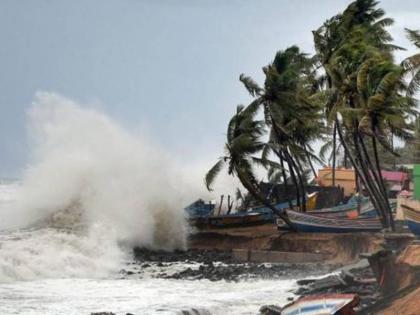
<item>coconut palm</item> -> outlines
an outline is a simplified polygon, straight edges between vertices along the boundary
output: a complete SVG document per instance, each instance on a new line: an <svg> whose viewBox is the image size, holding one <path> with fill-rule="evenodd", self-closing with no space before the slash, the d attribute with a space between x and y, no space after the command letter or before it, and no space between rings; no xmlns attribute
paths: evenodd
<svg viewBox="0 0 420 315"><path fill-rule="evenodd" d="M263 152L263 161L272 153L279 158L284 183L286 182L285 165L296 188L297 205L306 211L305 191L303 174L308 166L315 172L311 161L317 158L311 146L311 142L317 138L322 132L322 125L320 121L320 106L311 98L314 92L313 85L313 60L294 46L283 51L279 51L276 55L274 61L263 69L266 76L263 89L250 78L242 74L240 79L251 95L256 98L251 106L261 105L264 110L265 123L270 129L270 136Z"/></svg>
<svg viewBox="0 0 420 315"><path fill-rule="evenodd" d="M264 146L260 139L265 131L263 127L263 121L255 120L256 107L250 106L246 109L242 106L238 106L236 114L231 119L228 125L227 136L227 141L225 145L225 155L219 158L218 162L208 171L205 177L205 183L208 189L211 190L211 186L222 169L226 166L228 174L237 177L245 188L253 197L261 202L281 218L294 230L294 227L287 217L287 213L277 209L266 199L259 186L259 182L256 177L254 170L254 165L257 164L265 166L274 164L274 162L263 161L259 158L255 157L255 154L261 152Z"/></svg>
<svg viewBox="0 0 420 315"><path fill-rule="evenodd" d="M392 38L385 28L393 23L392 19L384 17L384 11L377 7L377 2L372 0L356 0L348 6L344 12L327 21L321 28L314 32L315 45L318 58L325 72L328 84L327 89L326 116L329 123L334 124L339 136L340 141L358 176L369 193L372 201L380 213L385 227L392 225L392 218L385 189L382 183L379 163L372 163L379 160L370 156L367 149L366 137L371 137L375 149L377 141L386 148L390 133L407 135L407 129L402 122L410 112L408 101L397 93L402 87L400 70L394 69L381 74L381 63L393 64L392 51L399 48L391 43ZM361 88L366 81L367 61L377 72L369 71L370 88ZM387 117L371 116L384 109L389 110ZM387 85L391 90L387 93L377 94ZM389 105L392 101L394 105L392 112ZM373 121L374 127L366 128ZM384 101L379 102L382 96ZM372 134L367 133L368 129Z"/></svg>
<svg viewBox="0 0 420 315"><path fill-rule="evenodd" d="M338 95L334 89L333 78L340 74L337 68L332 66L331 62L337 52L343 44L347 43L357 30L362 31L362 41L370 42L370 45L385 53L390 57L393 50L401 48L392 44L392 38L389 33L384 27L392 25L393 21L390 17L385 17L385 13L381 8L377 8L378 2L373 0L358 0L351 3L342 14L339 14L328 20L317 30L313 31L314 41L316 52L316 59L326 72L320 77L321 81L326 82L328 89L332 89L332 99L327 103L326 110L326 114L329 124L334 125L331 129L333 132L333 138L336 139L337 128L335 125L335 112L332 105L337 103L335 99ZM335 165L336 158L335 154L336 150L333 148L333 182L335 177ZM352 50L348 51L347 59L351 56ZM333 141L333 147L336 148L336 141ZM357 53L357 50L352 51Z"/></svg>

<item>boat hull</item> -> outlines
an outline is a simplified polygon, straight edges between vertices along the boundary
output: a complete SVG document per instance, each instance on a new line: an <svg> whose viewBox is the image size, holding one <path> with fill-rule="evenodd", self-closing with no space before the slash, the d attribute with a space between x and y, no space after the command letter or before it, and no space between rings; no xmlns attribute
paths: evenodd
<svg viewBox="0 0 420 315"><path fill-rule="evenodd" d="M362 218L356 219L338 218L297 212L288 210L287 212L289 220L291 221L298 232L311 233L341 233L364 232L377 232L381 230L382 226L380 220L376 218ZM280 219L277 221L278 229L283 230L289 230L290 228Z"/></svg>
<svg viewBox="0 0 420 315"><path fill-rule="evenodd" d="M354 314L354 308L359 304L360 300L358 296L354 294L327 294L323 295L318 295L303 297L300 298L296 301L289 304L282 308L281 313L283 315L327 315Z"/></svg>
<svg viewBox="0 0 420 315"><path fill-rule="evenodd" d="M411 232L417 236L420 236L420 210L417 210L405 204L402 204L401 207L402 207L406 223Z"/></svg>
<svg viewBox="0 0 420 315"><path fill-rule="evenodd" d="M200 218L190 219L190 224L191 224L199 228L210 228L208 229L217 228L221 228L240 227L260 225L267 224L274 224L274 220L272 216L268 217L258 213L247 213L245 214L222 215L220 216L211 216Z"/></svg>

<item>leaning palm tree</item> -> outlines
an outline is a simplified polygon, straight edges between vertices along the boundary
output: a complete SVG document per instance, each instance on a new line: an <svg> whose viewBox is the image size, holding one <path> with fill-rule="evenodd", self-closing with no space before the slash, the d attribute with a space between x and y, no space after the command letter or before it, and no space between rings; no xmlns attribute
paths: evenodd
<svg viewBox="0 0 420 315"><path fill-rule="evenodd" d="M350 4L344 12L327 21L323 26L314 33L315 45L318 57L327 77L328 85L323 93L329 95L326 104L326 117L328 122L335 125L340 142L344 149L364 187L368 192L372 202L380 214L384 227L393 227L392 217L386 192L382 184L377 158L371 156L367 150L369 138L374 142L386 147L391 134L405 134L406 128L402 123L410 113L409 102L402 94L403 86L400 81L401 74L400 70L392 70L381 72L381 62L393 65L393 59L392 52L399 47L392 44L392 38L385 28L393 23L392 19L385 17L385 12L377 6L377 2L373 0L356 0ZM360 81L367 77L362 73L370 68L363 65L369 60L373 69L369 73L369 87L365 89L360 89L364 82ZM386 117L374 115L384 109L389 111ZM390 89L388 93L377 93L387 84ZM373 121L373 126L368 124Z"/></svg>
<svg viewBox="0 0 420 315"><path fill-rule="evenodd" d="M242 74L240 79L248 91L255 99L251 106L261 106L264 110L265 123L270 128L270 136L263 152L263 160L272 153L279 159L281 168L283 172L283 179L286 183L285 164L296 189L297 206L306 211L304 174L308 166L316 177L315 170L312 164L312 160L318 160L310 144L322 133L322 123L320 115L320 106L312 98L314 92L312 84L313 78L313 61L295 45L277 53L273 62L264 68L265 77L264 88L261 87L249 77Z"/></svg>
<svg viewBox="0 0 420 315"><path fill-rule="evenodd" d="M293 225L287 217L287 213L276 208L267 200L261 190L254 171L254 164L266 166L268 162L254 156L262 150L264 145L259 138L265 133L263 121L255 120L254 117L256 112L255 107L249 107L245 109L243 106L238 106L236 114L231 119L228 125L227 136L227 141L225 145L225 155L219 158L218 162L208 171L205 177L205 182L207 189L211 190L211 186L222 169L226 166L228 174L237 177L241 183L251 195L273 211L277 215L281 218L294 230Z"/></svg>
<svg viewBox="0 0 420 315"><path fill-rule="evenodd" d="M404 78L405 73L404 68L399 65L396 65L390 60L379 55L367 60L361 65L357 74L357 94L356 101L358 105L356 109L352 109L353 116L359 121L358 132L361 136L361 140L362 148L372 171L373 176L378 183L383 195L387 195L385 184L381 172L381 165L378 152L378 145L381 145L383 149L393 154L398 155L394 150L391 144L391 138L395 136L405 141L412 139L413 125L410 121L410 118L416 115L416 101L407 92L407 88ZM363 138L371 139L373 153L372 158L363 144ZM388 208L389 221L393 227L393 218ZM387 197L385 205L389 208Z"/></svg>
<svg viewBox="0 0 420 315"><path fill-rule="evenodd" d="M411 74L411 79L407 89L407 94L412 97L420 88L420 52L419 52L405 59L402 63L402 65L409 74ZM406 29L407 36L412 43L420 50L420 30L414 30Z"/></svg>

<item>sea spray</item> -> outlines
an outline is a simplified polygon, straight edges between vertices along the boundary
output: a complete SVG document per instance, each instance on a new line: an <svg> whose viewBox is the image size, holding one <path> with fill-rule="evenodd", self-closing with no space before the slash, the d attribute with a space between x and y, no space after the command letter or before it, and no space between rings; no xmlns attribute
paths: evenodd
<svg viewBox="0 0 420 315"><path fill-rule="evenodd" d="M194 189L181 182L175 166L165 153L144 139L132 135L120 127L104 114L53 93L38 93L28 113L29 121L29 131L34 147L30 165L26 170L15 201L7 204L7 210L2 206L2 223L0 229L26 228L14 237L5 239L5 234L0 237L1 256L0 261L0 280L25 279L48 277L73 277L102 276L110 270L115 270L123 255L123 248L130 249L135 246L169 250L185 248L187 233L183 207L194 198Z"/></svg>
<svg viewBox="0 0 420 315"><path fill-rule="evenodd" d="M47 217L58 211L77 206L82 210L83 220L88 224L104 222L113 226L121 239L135 245L159 248L181 248L185 246L185 226L183 208L185 201L179 188L184 184L178 182L175 168L162 152L143 139L133 136L121 128L101 112L84 108L72 101L52 93L38 93L29 114L31 132L35 145L34 164L27 170L18 206L25 213L26 217ZM162 237L159 233L164 233L168 237ZM162 221L167 224L162 227ZM157 230L158 223L161 227ZM168 245L167 240L172 240Z"/></svg>

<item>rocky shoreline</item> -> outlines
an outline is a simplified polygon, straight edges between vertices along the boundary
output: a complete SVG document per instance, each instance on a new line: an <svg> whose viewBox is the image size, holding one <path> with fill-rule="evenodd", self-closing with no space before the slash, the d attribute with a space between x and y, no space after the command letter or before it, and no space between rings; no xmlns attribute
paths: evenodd
<svg viewBox="0 0 420 315"><path fill-rule="evenodd" d="M346 266L332 265L315 263L295 264L273 263L243 263L235 261L231 250L201 249L192 249L185 251L166 252L153 251L138 248L134 250L134 260L127 263L126 267L120 273L122 279L140 279L146 277L192 281L200 280L219 281L243 281L261 279L297 279L298 288L290 292L286 299L291 301L299 296L330 293L357 293L360 298L360 303L356 310L358 314L375 314L372 310L376 310L378 306L384 303L377 283L373 273L366 260L359 261L357 264ZM254 312L266 315L280 315L280 305L264 305ZM184 310L179 314L211 314L205 311L194 310ZM91 313L93 314L113 314L106 313Z"/></svg>
<svg viewBox="0 0 420 315"><path fill-rule="evenodd" d="M212 281L235 281L257 279L292 279L301 278L309 276L320 276L328 273L334 270L333 266L317 263L312 264L260 263L246 263L238 262L233 259L232 252L227 250L191 249L187 251L163 252L159 252L136 248L134 252L135 259L134 264L138 266L136 273L141 277L145 270L152 267L156 267L161 270L153 273L154 277L166 279L201 280L206 279ZM133 275L130 271L124 270L120 273L125 274L129 273ZM169 269L178 269L177 271L173 272L166 271ZM178 270L180 263L185 266Z"/></svg>
<svg viewBox="0 0 420 315"><path fill-rule="evenodd" d="M297 281L298 288L290 293L289 300L293 300L297 296L327 293L358 293L361 301L358 311L372 306L379 298L378 288L371 271L367 264L357 265L353 268L339 269L344 266L314 263L296 264L272 263L243 263L235 261L231 251L227 250L203 249L192 249L185 251L175 251L170 253L162 251L153 251L137 248L134 251L134 261L129 263L126 269L121 271L121 277L126 278L141 278L147 275L152 277L166 279L176 279L192 281L205 279L211 281L243 281L255 279L302 279ZM279 306L261 306L260 314L279 314Z"/></svg>

